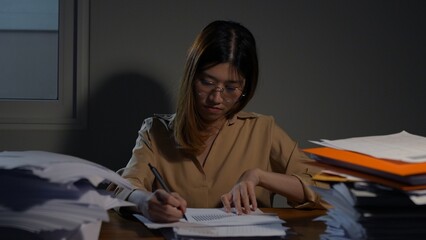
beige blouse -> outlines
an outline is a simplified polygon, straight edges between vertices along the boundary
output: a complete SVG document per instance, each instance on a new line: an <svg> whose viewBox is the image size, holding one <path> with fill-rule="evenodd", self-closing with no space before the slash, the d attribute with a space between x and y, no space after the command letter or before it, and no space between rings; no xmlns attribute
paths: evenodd
<svg viewBox="0 0 426 240"><path fill-rule="evenodd" d="M304 163L311 160L298 149L297 145L275 122L273 117L261 115L254 113L240 112L227 122L217 136L206 159L203 167L196 158L183 154L174 140L172 126L174 115L157 115L145 120L140 130L132 156L121 175L130 181L136 188L151 191L161 187L149 169L148 162L156 167L171 190L180 194L188 202L188 207L197 208L222 207L220 196L230 191L241 175L247 169L258 168L269 171L293 175L299 178L303 185L307 202L300 204L289 203L298 208L320 208L324 206L320 198L308 186L316 184L311 181L311 176L320 170ZM256 187L256 193L259 207L271 207L272 192L260 187ZM118 188L114 191L118 198L127 199L132 191Z"/></svg>

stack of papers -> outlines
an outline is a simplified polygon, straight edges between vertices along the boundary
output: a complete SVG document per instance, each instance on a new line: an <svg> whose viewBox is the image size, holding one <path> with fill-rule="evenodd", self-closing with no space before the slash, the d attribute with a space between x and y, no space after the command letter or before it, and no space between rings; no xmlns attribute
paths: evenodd
<svg viewBox="0 0 426 240"><path fill-rule="evenodd" d="M223 209L215 208L211 209L201 208L188 208L185 214L188 220L181 219L179 222L165 224L152 222L140 214L135 214L135 217L145 224L149 228L153 229L168 228L173 228L174 238L179 239L215 238L217 237L226 238L275 238L279 239L285 236L287 228L282 225L286 223L277 216L273 214L264 213L259 209L253 213L245 215L238 215L234 213L226 213Z"/></svg>
<svg viewBox="0 0 426 240"><path fill-rule="evenodd" d="M0 202L0 227L2 236L9 237L25 236L25 238L48 239L98 239L101 222L109 220L107 210L115 207L130 206L134 204L114 198L107 192L97 187L105 181L112 182L124 188L132 188L130 183L114 172L100 165L78 158L66 155L40 151L23 151L21 152L0 152L0 181L3 186Z"/></svg>
<svg viewBox="0 0 426 240"><path fill-rule="evenodd" d="M413 135L403 131L397 134L343 139L330 141L331 140L323 140L317 143L327 147L305 149L304 151L311 154L312 158L320 162L336 166L350 169L402 183L410 185L424 185L426 188L426 138L421 136Z"/></svg>
<svg viewBox="0 0 426 240"><path fill-rule="evenodd" d="M421 163L426 162L426 137L411 134L405 131L395 134L374 136L358 137L335 140L327 140L323 139L319 141L310 141L312 142L327 147L338 149L351 151L371 156L376 158L401 161L412 163Z"/></svg>
<svg viewBox="0 0 426 240"><path fill-rule="evenodd" d="M426 205L419 205L410 200L405 193L397 190L372 183L360 182L355 183L341 183L333 185L333 189L328 189L314 188L323 199L331 204L333 208L329 209L327 214L316 219L318 221L324 221L327 227L325 232L321 237L321 239L382 239L423 239L426 234L426 229L424 228L426 221Z"/></svg>
<svg viewBox="0 0 426 240"><path fill-rule="evenodd" d="M333 188L328 190L314 187L313 188L322 198L333 206L332 208L328 210L326 215L319 217L314 220L326 222L325 223L327 227L325 233L321 237L321 239L339 239L343 240L358 239L367 239L367 235L366 231L358 221L361 216L355 208L355 200L350 191L343 183L333 185Z"/></svg>
<svg viewBox="0 0 426 240"><path fill-rule="evenodd" d="M371 136L345 139L312 141L324 147L305 149L325 170L319 176L315 176L316 181L322 179L332 184L332 189L327 190L318 188L314 188L332 207L326 215L317 219L326 223L327 229L322 239L423 239L426 234L425 224L426 220L426 138L402 131L396 134L377 136Z"/></svg>

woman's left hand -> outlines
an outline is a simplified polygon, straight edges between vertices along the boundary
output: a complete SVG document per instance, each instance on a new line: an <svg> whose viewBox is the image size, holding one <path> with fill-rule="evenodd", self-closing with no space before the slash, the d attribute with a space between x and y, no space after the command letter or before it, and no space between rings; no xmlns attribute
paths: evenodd
<svg viewBox="0 0 426 240"><path fill-rule="evenodd" d="M231 190L231 191L221 196L221 200L226 212L230 212L233 205L237 213L238 214L247 214L257 209L257 204L255 191L255 187L260 183L260 177L261 169L251 169L244 172L240 177L238 181Z"/></svg>

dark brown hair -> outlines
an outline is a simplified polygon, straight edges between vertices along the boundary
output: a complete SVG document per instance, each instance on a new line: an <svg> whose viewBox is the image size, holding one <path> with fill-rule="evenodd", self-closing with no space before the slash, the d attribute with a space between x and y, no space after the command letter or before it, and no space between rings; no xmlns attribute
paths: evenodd
<svg viewBox="0 0 426 240"><path fill-rule="evenodd" d="M234 70L245 82L242 95L233 108L227 113L228 119L243 109L254 95L258 80L258 62L256 44L255 40L251 32L239 23L231 21L214 21L206 26L196 38L189 50L178 97L178 101L176 115L174 123L174 133L177 143L186 151L193 154L200 154L204 148L204 143L205 137L199 133L205 128L195 107L195 95L194 84L196 76L207 69L221 63L230 63Z"/></svg>

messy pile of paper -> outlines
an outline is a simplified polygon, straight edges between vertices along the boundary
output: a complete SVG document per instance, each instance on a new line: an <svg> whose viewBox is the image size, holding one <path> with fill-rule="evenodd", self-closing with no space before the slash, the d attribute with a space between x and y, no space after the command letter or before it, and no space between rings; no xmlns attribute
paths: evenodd
<svg viewBox="0 0 426 240"><path fill-rule="evenodd" d="M238 215L234 213L226 213L223 209L215 208L188 208L185 214L188 220L181 219L181 221L174 223L156 223L152 222L140 214L133 215L142 222L149 228L154 229L163 229L168 228L173 230L173 234L168 234L168 231L162 231L166 235L170 235L175 239L197 239L220 238L255 239L282 239L286 234L287 227L283 226L284 221L274 214L264 213L258 208L254 213L243 215Z"/></svg>
<svg viewBox="0 0 426 240"><path fill-rule="evenodd" d="M344 150L355 152L371 156L377 158L400 161L412 163L419 163L426 162L426 137L412 134L405 131L393 134L372 136L345 138L345 139L330 140L322 139L319 141L310 141L313 143L327 147Z"/></svg>
<svg viewBox="0 0 426 240"><path fill-rule="evenodd" d="M316 180L329 182L334 186L329 190L314 188L332 207L325 216L318 218L326 223L327 229L321 239L423 239L426 234L425 224L426 220L426 137L415 135L403 131L396 134L349 138L345 139L312 141L324 147L304 149L318 164L326 170L313 177Z"/></svg>
<svg viewBox="0 0 426 240"><path fill-rule="evenodd" d="M116 207L133 205L130 203L114 198L107 192L98 187L101 183L111 182L125 188L132 188L130 183L114 172L98 164L78 158L61 154L39 151L18 151L16 152L0 152L0 181L2 185L2 192L0 200L0 230L2 237L17 239L97 239L102 221L109 221L107 210Z"/></svg>
<svg viewBox="0 0 426 240"><path fill-rule="evenodd" d="M316 219L316 220L325 222L327 227L325 232L321 237L321 239L382 239L423 239L426 234L426 229L424 228L426 221L426 205L414 203L403 191L368 182L357 182L355 183L341 183L333 185L333 189L326 189L314 188L322 197L326 201L330 203L333 207L328 210L327 214Z"/></svg>

